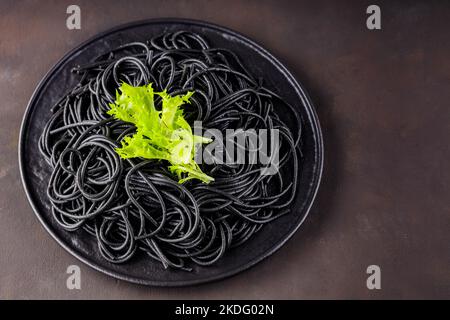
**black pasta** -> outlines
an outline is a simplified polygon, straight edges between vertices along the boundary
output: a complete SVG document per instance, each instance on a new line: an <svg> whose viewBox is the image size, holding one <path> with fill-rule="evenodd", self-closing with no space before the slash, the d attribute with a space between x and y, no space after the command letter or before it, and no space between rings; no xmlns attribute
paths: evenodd
<svg viewBox="0 0 450 320"><path fill-rule="evenodd" d="M51 205L54 218L62 228L71 231L83 229L97 240L99 253L107 260L114 263L124 263L140 251L161 262L164 267L191 270L194 265L211 265L220 259L226 251L247 241L267 223L289 212L290 205L295 198L299 167L301 120L294 111L296 127L291 130L276 113L277 106L292 107L250 75L234 53L225 49L209 47L205 39L191 32L181 31L157 36L146 43L136 42L123 45L96 58L92 63L72 69L80 78L80 82L58 101L52 108L52 115L46 124L39 142L39 148L52 170L47 192ZM162 161L139 159L123 160L113 149L119 147L123 138L135 132L134 125L111 118L107 112L122 81L137 86L152 83L156 91L166 90L171 95L194 91L190 104L184 107L188 121L201 120L205 129L213 128L225 133L226 129L279 129L281 141L281 151L278 174L261 176L262 164L227 164L201 165L203 171L214 178L214 182L206 184L194 179L180 185ZM283 179L282 170L289 173L289 182Z"/></svg>

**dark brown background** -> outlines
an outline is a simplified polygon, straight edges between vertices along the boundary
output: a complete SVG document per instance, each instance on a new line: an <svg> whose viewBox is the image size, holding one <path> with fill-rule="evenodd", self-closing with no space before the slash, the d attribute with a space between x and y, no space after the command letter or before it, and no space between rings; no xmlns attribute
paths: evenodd
<svg viewBox="0 0 450 320"><path fill-rule="evenodd" d="M450 298L450 209L449 205L450 63L450 3L442 1L374 1L382 9L382 31L367 31L365 10L371 2L361 1L97 1L0 1L0 298L229 298L233 299L288 298ZM81 264L56 244L40 225L27 202L19 176L17 149L20 123L28 101L36 85L50 67L68 50L99 32L125 22L153 17L179 17L201 19L234 29L257 41L282 60L309 91L317 108L325 139L325 167L322 185L310 216L302 228L279 252L250 270L229 279L195 287L166 289L136 286L110 278ZM70 31L65 28L66 9L69 4L79 4L82 15L82 30ZM66 267L71 264L81 265L83 289L70 291L66 287ZM380 265L382 272L382 290L369 291L366 287L366 267L372 264Z"/></svg>

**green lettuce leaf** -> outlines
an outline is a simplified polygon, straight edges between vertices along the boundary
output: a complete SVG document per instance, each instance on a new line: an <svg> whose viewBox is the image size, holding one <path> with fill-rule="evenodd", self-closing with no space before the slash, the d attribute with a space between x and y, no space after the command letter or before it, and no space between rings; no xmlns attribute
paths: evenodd
<svg viewBox="0 0 450 320"><path fill-rule="evenodd" d="M191 127L184 118L182 105L188 102L194 92L189 92L183 95L170 96L166 91L160 92L154 92L151 84L135 87L123 82L119 88L120 92L116 92L116 101L110 104L110 110L106 113L126 122L133 123L136 127L136 134L124 137L121 143L121 147L114 150L124 159L133 158L157 159L170 161L169 170L177 176L180 184L192 179L197 179L207 183L212 182L213 178L205 174L194 160L197 147L204 143L211 143L211 139L193 135ZM154 95L160 96L162 101L161 112L155 108Z"/></svg>

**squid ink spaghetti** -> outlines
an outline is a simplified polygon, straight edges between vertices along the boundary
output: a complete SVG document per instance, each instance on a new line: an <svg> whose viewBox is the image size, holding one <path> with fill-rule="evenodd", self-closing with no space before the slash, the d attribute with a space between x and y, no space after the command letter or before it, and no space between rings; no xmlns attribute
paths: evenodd
<svg viewBox="0 0 450 320"><path fill-rule="evenodd" d="M52 107L52 115L46 124L39 141L39 149L52 171L47 190L53 216L60 227L73 232L76 237L87 236L95 238L102 257L111 263L124 263L139 256L157 260L166 268L189 270L196 265L207 266L215 263L230 250L248 241L267 224L283 215L288 214L297 190L300 160L301 120L296 112L278 95L264 86L264 81L253 77L233 51L209 46L204 37L186 30L157 36L146 42L130 42L99 56L88 64L74 67L73 71L79 82ZM173 96L193 92L189 103L183 106L187 122L202 121L204 129L215 129L224 133L228 129L278 129L280 133L280 156L278 173L271 175L260 175L262 164L243 163L200 165L201 170L215 180L207 184L195 178L180 184L163 160L136 158L123 159L116 151L124 139L136 133L135 124L113 118L108 112L122 82L136 87L151 84L156 91L165 92ZM296 127L289 127L277 113L281 105L290 110ZM156 109L161 109L162 99L155 97Z"/></svg>

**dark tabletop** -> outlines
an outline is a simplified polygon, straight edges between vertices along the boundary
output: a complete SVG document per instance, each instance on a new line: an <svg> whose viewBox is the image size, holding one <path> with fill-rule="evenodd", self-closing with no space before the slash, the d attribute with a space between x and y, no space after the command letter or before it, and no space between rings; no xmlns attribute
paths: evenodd
<svg viewBox="0 0 450 320"><path fill-rule="evenodd" d="M39 1L0 1L0 298L227 298L234 299L291 298L450 298L450 147L450 3L442 1L375 1L381 8L382 30L369 31L366 27L366 8L372 1ZM316 106L323 130L325 147L325 164L322 184L310 215L296 235L277 253L251 269L229 279L201 286L168 289L137 286L113 279L84 265L62 249L43 229L28 203L20 181L17 152L20 123L28 101L36 85L50 67L70 49L99 32L120 24L136 20L156 17L178 17L204 20L228 27L244 34L258 42L278 57L307 88ZM81 30L67 30L66 25L66 7L77 3L81 9ZM66 289L67 267L73 263L81 267L81 290ZM368 265L378 265L381 269L381 290L368 290L366 286Z"/></svg>

